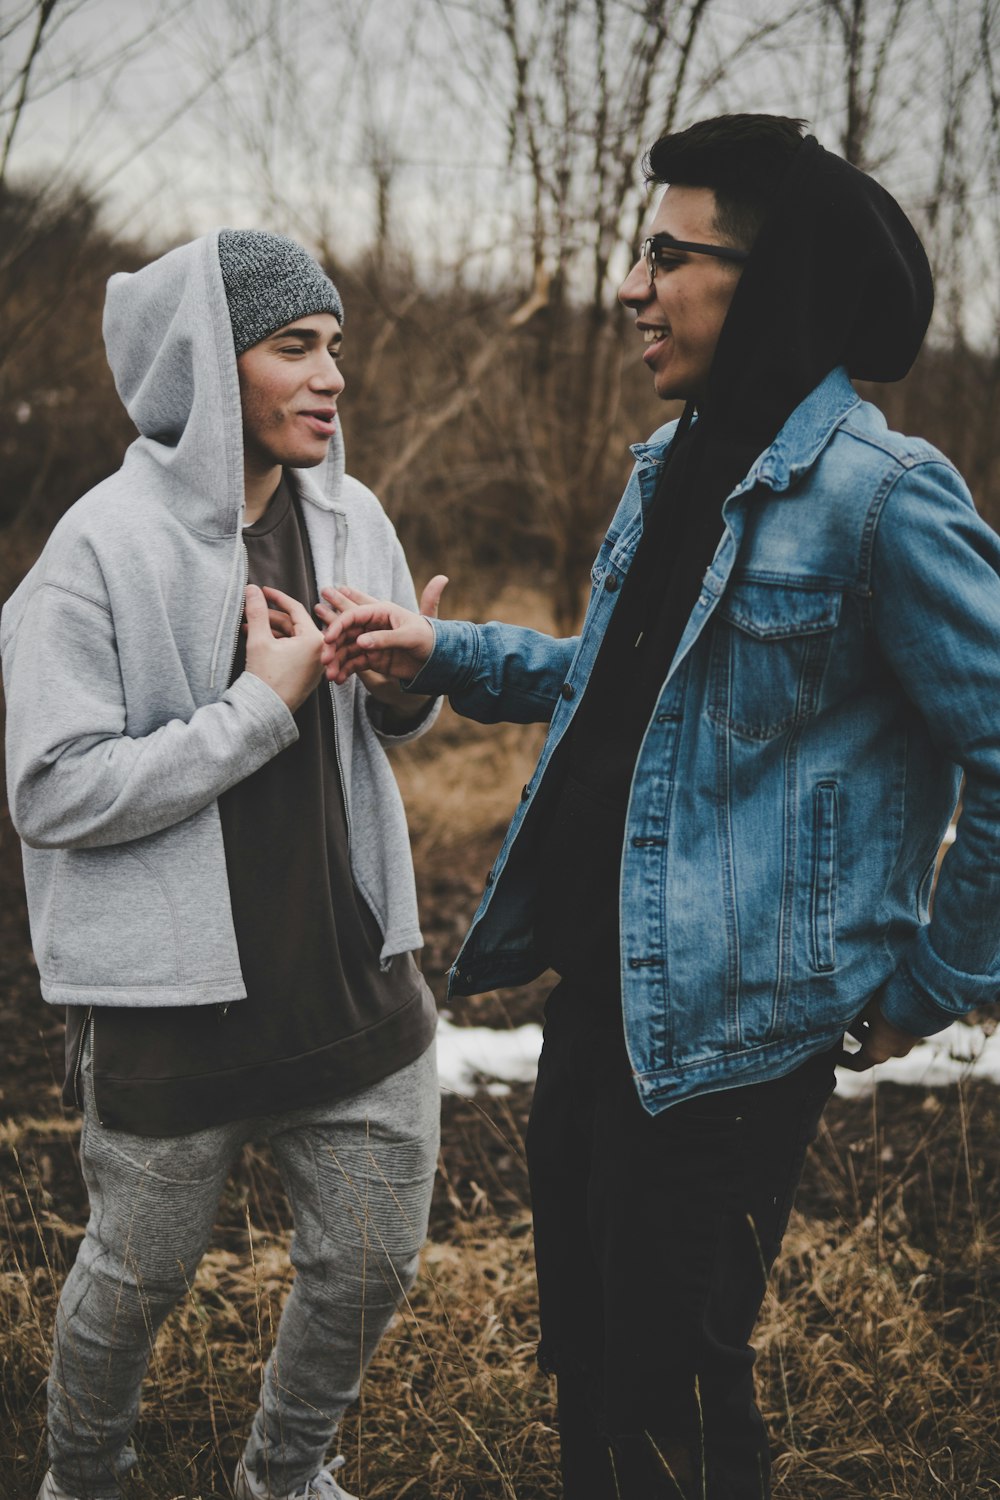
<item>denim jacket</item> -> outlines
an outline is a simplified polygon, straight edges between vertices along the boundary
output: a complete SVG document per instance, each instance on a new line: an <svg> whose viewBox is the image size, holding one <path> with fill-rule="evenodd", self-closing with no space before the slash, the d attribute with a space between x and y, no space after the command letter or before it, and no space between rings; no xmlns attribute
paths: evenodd
<svg viewBox="0 0 1000 1500"><path fill-rule="evenodd" d="M930 444L895 434L837 369L805 399L724 504L725 529L647 726L632 780L620 874L621 982L626 1038L640 1099L652 1114L687 1096L774 1077L833 1044L876 991L886 1019L912 1034L929 1035L1000 992L1000 540L980 518L958 473ZM562 640L498 623L437 622L435 650L412 687L449 694L456 711L482 721L551 721L545 745L487 882L487 889L450 977L456 995L527 982L545 967L533 941L537 833L548 765L574 714L633 556L673 430L670 423L633 450L636 465L593 567L590 603L580 637ZM944 861L930 912L937 855L965 776L959 835Z"/></svg>

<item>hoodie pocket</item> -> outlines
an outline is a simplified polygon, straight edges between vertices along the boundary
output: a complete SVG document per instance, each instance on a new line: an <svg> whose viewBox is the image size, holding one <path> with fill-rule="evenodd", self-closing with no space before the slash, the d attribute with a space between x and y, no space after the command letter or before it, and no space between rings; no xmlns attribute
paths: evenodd
<svg viewBox="0 0 1000 1500"><path fill-rule="evenodd" d="M814 824L811 890L810 955L813 969L818 972L830 972L836 967L836 947L835 940L839 854L839 790L836 782L821 782L814 790Z"/></svg>
<svg viewBox="0 0 1000 1500"><path fill-rule="evenodd" d="M48 917L42 968L45 978L63 984L115 990L129 986L179 983L177 923L168 894L149 863L125 844L101 849L62 851L56 871Z"/></svg>

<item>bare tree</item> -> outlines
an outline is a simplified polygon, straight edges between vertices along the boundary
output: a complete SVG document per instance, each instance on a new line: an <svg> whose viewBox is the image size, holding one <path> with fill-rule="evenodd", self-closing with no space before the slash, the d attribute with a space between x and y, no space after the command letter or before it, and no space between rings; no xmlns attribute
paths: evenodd
<svg viewBox="0 0 1000 1500"><path fill-rule="evenodd" d="M55 12L58 0L33 0L27 10L8 24L0 35L0 43L6 45L17 39L18 33L27 32L26 49L10 80L5 80L0 90L0 117L3 121L3 142L0 148L0 187L4 184L14 140L30 95L32 76L43 50L47 30Z"/></svg>
<svg viewBox="0 0 1000 1500"><path fill-rule="evenodd" d="M561 628L571 629L578 619L582 587L594 543L621 483L623 456L617 434L621 385L627 354L615 291L647 206L638 163L643 146L674 126L681 108L699 98L698 47L714 0L554 0L539 6L524 0L482 0L474 10L438 0L443 21L456 29L452 60L481 82L481 105L496 112L506 132L508 177L523 186L523 229L531 283L498 339L495 328L460 380L449 406L485 429L497 425L498 389L504 392L505 469L531 497L536 541L553 563L555 614ZM773 32L776 22L732 28L725 55L730 62L745 54L755 35ZM501 353L512 375L482 383ZM390 490L396 473L390 461L379 479ZM726 70L717 53L712 60L713 82Z"/></svg>
<svg viewBox="0 0 1000 1500"><path fill-rule="evenodd" d="M997 252L997 0L823 0L724 7L716 0L415 0L402 14L386 0L219 0L210 13L175 0L163 11L137 0L135 34L80 42L72 25L103 0L26 0L1 35L13 63L0 81L4 171L17 172L32 109L68 78L88 79L98 112L114 108L129 67L184 13L184 64L170 99L90 172L88 202L168 139L201 149L202 181L231 185L243 216L298 235L323 255L349 295L349 436L364 473L403 524L481 556L517 545L550 572L559 626L572 629L595 542L617 496L628 460L624 445L673 413L657 404L615 296L649 209L640 166L643 147L699 114L749 107L816 117L824 140L834 134L848 160L877 171L921 222L938 271L942 310L936 336L982 324L987 268ZM20 204L0 257L6 350L21 352L74 279L65 276L51 298L14 296L17 269L31 266L31 240L72 195L71 169L61 166L41 190L33 229ZM995 468L983 437L976 473Z"/></svg>
<svg viewBox="0 0 1000 1500"><path fill-rule="evenodd" d="M872 131L885 86L891 76L889 64L905 22L914 9L915 0L826 0L821 0L821 21L832 25L842 50L843 120L840 145L845 160L862 169L870 169L877 164L871 153Z"/></svg>
<svg viewBox="0 0 1000 1500"><path fill-rule="evenodd" d="M0 33L5 69L0 75L0 447L4 457L4 481L0 499L0 525L4 532L3 594L31 559L32 551L67 504L117 463L131 430L115 395L101 347L101 309L105 282L112 271L136 267L149 255L132 234L117 231L104 209L101 197L116 179L129 173L238 59L239 37L212 69L186 72L160 109L143 100L141 128L106 134L134 65L154 57L173 26L186 41L190 33L181 24L191 0L172 0L153 11L139 6L127 29L109 31L98 0L28 0L4 24ZM67 89L75 98L74 134L53 164L44 168L32 150L32 123L54 117Z"/></svg>

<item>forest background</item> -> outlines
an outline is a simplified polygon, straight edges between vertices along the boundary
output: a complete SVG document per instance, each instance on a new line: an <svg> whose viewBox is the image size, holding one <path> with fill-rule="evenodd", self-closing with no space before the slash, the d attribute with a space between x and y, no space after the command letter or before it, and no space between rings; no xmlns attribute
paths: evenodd
<svg viewBox="0 0 1000 1500"><path fill-rule="evenodd" d="M823 143L881 178L918 224L935 269L938 308L924 354L900 386L864 389L896 427L928 437L959 465L987 519L1000 524L1000 0L411 0L202 0L2 0L0 25L0 598L9 595L67 505L116 466L132 434L106 368L100 329L104 281L221 222L289 232L318 253L345 296L348 386L342 405L350 469L378 493L403 538L418 586L434 571L452 576L443 612L572 632L581 616L591 559L632 463L627 448L676 411L653 397L635 331L614 298L650 213L640 157L657 135L710 113L755 109L804 117ZM868 1105L834 1101L810 1166L761 1328L760 1397L776 1440L775 1496L783 1500L1000 1495L997 1292L1000 1245L999 1107L989 1086L938 1091L879 1090ZM535 1313L522 1133L530 1090L446 1100L442 1164L424 1273L344 1433L353 1479L367 1497L556 1496L553 1393L532 1367ZM83 1226L74 1119L59 1108L60 1024L37 997L14 834L0 812L0 1177L4 1203L0 1247L0 1497L31 1497L44 1467L43 1390L52 1306ZM143 1418L140 1496L223 1497L286 1280L287 1210L268 1160L250 1154L226 1196L218 1233L189 1300L158 1342ZM396 757L413 833L430 981L438 994L539 741L536 728L477 729L448 714L434 734ZM506 1026L540 1018L545 984L461 1003L454 1022Z"/></svg>

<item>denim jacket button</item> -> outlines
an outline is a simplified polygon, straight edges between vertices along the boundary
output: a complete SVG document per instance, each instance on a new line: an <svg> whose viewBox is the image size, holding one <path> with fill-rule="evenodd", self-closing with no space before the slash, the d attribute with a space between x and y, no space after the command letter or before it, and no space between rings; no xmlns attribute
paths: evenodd
<svg viewBox="0 0 1000 1500"><path fill-rule="evenodd" d="M575 695L575 689L568 681L561 686L560 691L561 697L565 700L571 700Z"/></svg>
<svg viewBox="0 0 1000 1500"><path fill-rule="evenodd" d="M526 802L530 797L530 785L525 784L521 792L521 801Z"/></svg>
<svg viewBox="0 0 1000 1500"><path fill-rule="evenodd" d="M612 593L616 591L618 587L618 579L616 575L609 573L606 578L604 586L607 591Z"/></svg>

